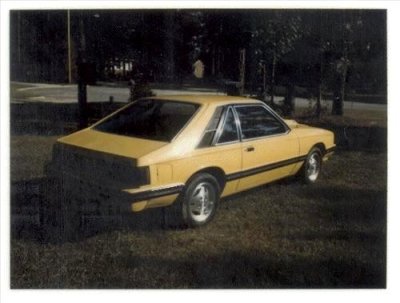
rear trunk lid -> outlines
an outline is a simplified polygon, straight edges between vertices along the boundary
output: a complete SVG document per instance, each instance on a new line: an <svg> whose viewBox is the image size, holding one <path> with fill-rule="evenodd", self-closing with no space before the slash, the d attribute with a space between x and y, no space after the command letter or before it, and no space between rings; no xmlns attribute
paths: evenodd
<svg viewBox="0 0 400 303"><path fill-rule="evenodd" d="M49 173L62 175L70 181L97 184L102 187L121 188L134 188L150 183L148 167L137 167L137 159L160 148L168 143L110 134L90 129L86 129L81 131L59 139L55 145L53 151L53 157L52 162L49 166Z"/></svg>
<svg viewBox="0 0 400 303"><path fill-rule="evenodd" d="M58 142L78 147L89 150L120 156L137 159L166 145L168 142L155 141L133 137L112 134L94 130L89 128L59 139Z"/></svg>

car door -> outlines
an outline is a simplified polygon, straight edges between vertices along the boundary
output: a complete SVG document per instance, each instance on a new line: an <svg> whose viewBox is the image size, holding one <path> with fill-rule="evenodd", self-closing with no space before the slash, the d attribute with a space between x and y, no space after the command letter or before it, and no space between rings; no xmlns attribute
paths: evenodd
<svg viewBox="0 0 400 303"><path fill-rule="evenodd" d="M235 113L239 122L240 128L242 151L242 170L239 176L238 190L242 190L250 188L285 177L291 174L295 165L299 162L299 143L297 137L279 117L262 104L253 104L249 105L238 105L234 107Z"/></svg>
<svg viewBox="0 0 400 303"><path fill-rule="evenodd" d="M241 171L242 161L242 148L239 135L238 123L233 110L230 106L221 106L216 109L214 114L204 132L194 156L192 160L196 163L200 163L205 167L218 167L222 169L227 176L234 174ZM224 196L235 193L237 190L238 179L233 179L227 178L225 186L221 196Z"/></svg>

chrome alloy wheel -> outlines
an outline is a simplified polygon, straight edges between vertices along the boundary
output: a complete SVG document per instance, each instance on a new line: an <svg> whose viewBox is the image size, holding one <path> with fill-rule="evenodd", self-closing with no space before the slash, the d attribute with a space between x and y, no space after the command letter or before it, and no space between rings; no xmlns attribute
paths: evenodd
<svg viewBox="0 0 400 303"><path fill-rule="evenodd" d="M318 152L314 152L308 157L306 165L306 174L309 181L314 182L316 181L320 172L321 164L321 160L320 156Z"/></svg>
<svg viewBox="0 0 400 303"><path fill-rule="evenodd" d="M190 197L188 205L189 214L194 221L199 223L207 220L213 212L216 204L217 194L213 185L207 182L202 182L197 184Z"/></svg>

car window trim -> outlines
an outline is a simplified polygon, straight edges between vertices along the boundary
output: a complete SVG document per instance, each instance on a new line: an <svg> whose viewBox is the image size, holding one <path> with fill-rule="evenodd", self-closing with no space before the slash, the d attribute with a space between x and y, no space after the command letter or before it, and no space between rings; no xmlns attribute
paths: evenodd
<svg viewBox="0 0 400 303"><path fill-rule="evenodd" d="M250 104L237 104L233 105L233 107L237 116L240 128L240 141L243 142L247 142L262 139L271 137L275 137L285 135L287 135L291 130L283 120L283 119L270 109L267 105L263 104L256 103L252 103ZM285 132L280 133L250 138L244 139L243 136L242 129L239 116L236 110L237 107L253 107L255 106L259 106L265 108L273 117L277 119L277 121L283 125L285 129Z"/></svg>

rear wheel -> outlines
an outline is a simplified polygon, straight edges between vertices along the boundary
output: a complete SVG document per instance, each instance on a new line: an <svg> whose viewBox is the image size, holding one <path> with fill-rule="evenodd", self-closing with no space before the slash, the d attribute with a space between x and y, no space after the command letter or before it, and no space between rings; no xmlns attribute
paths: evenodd
<svg viewBox="0 0 400 303"><path fill-rule="evenodd" d="M212 220L216 212L219 202L221 188L217 180L213 175L206 173L200 173L191 178L188 184L175 203L170 207L164 209L164 215L166 226L176 226L197 227L205 225Z"/></svg>
<svg viewBox="0 0 400 303"><path fill-rule="evenodd" d="M302 173L302 177L303 181L307 184L311 184L316 182L320 173L322 164L322 154L320 149L316 147L310 151L303 166Z"/></svg>

